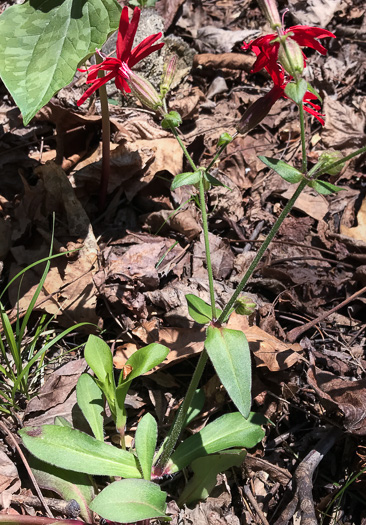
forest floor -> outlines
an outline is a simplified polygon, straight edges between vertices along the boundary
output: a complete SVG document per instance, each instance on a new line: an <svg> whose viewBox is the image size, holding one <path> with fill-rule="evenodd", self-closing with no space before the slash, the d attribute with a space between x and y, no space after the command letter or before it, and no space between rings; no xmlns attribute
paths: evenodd
<svg viewBox="0 0 366 525"><path fill-rule="evenodd" d="M0 213L0 257L2 287L23 268L49 255L53 211L56 215L54 252L78 250L53 260L24 337L31 338L44 315L54 318L40 341L45 341L77 323L88 322L99 328L73 330L45 356L45 366L32 385L32 400L20 396L14 416L2 415L2 422L14 437L21 425L50 424L57 415L72 419L77 378L86 368L81 346L91 331L100 334L112 349L117 370L136 348L158 341L172 350L158 370L135 381L127 399L128 415L127 437L132 442L137 422L149 410L157 419L162 438L182 400L203 345L205 328L189 319L185 295L192 292L209 302L201 216L188 186L170 191L172 177L189 169L178 144L169 132L161 128L156 114L117 94L113 83L109 88L111 123L111 170L107 201L101 212L98 199L102 168L100 106L96 96L77 109L76 102L85 90L86 74L78 72L73 83L52 99L27 126L23 126L20 113L4 86L0 85ZM253 357L253 410L272 420L263 442L250 450L243 465L218 476L215 489L207 500L180 510L175 503L186 481L181 474L163 486L169 492L169 511L175 524L190 524L309 523L297 510L307 497L315 507L319 523L366 524L366 181L365 155L347 163L340 175L326 178L346 190L327 197L306 188L244 291L257 306L251 317L231 316L231 326L245 330ZM270 30L256 3L249 0L158 0L157 11L149 9L142 18L162 27L172 49L179 55L177 82L169 97L169 108L182 114L181 136L196 164L206 166L215 154L217 140L224 131L233 134L237 123L247 107L268 91L271 82L265 73L250 74L255 55L241 49L242 43ZM260 125L246 136L239 135L229 146L212 173L228 187L213 187L208 198L210 240L217 305L224 306L294 189L258 159L258 154L281 159L296 166L301 166L301 141L296 106L281 98ZM306 132L310 167L323 151L331 148L345 155L366 144L366 16L363 1L340 0L307 2L291 0L279 3L288 27L299 23L324 27L337 37L322 40L329 53L325 56L309 51L308 79L323 97L324 126L308 115ZM2 425L0 429L0 503L5 512L43 514L40 507L19 504L19 497L35 495L21 460ZM193 434L217 416L235 409L210 365L206 366L202 382L206 405L187 430ZM4 303L11 321L23 316L40 281L44 265L35 266L9 287ZM155 74L152 60L146 68Z"/></svg>

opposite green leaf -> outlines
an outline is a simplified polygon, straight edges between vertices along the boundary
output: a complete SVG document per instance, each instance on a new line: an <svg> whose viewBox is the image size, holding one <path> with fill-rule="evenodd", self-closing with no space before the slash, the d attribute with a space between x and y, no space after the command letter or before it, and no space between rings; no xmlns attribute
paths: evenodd
<svg viewBox="0 0 366 525"><path fill-rule="evenodd" d="M84 356L86 361L97 377L102 383L108 382L113 382L113 360L111 351L108 345L100 338L93 335L90 335L84 349Z"/></svg>
<svg viewBox="0 0 366 525"><path fill-rule="evenodd" d="M135 436L135 445L136 451L142 471L144 479L149 480L151 479L151 473L154 455L156 447L158 430L156 421L151 414L147 413L142 418L138 425Z"/></svg>
<svg viewBox="0 0 366 525"><path fill-rule="evenodd" d="M66 427L51 425L44 425L37 427L25 427L19 431L25 446L32 454L43 461L64 469L95 475L115 476L140 478L141 476L135 456L127 451L118 449L77 430Z"/></svg>
<svg viewBox="0 0 366 525"><path fill-rule="evenodd" d="M128 384L135 378L146 373L165 360L169 352L168 348L158 343L153 343L145 347L139 349L132 354L125 363L126 366L131 366L132 370L124 380L121 373L118 384Z"/></svg>
<svg viewBox="0 0 366 525"><path fill-rule="evenodd" d="M243 332L224 328L218 328L210 325L207 330L207 335L205 343L205 347L218 376L233 402L244 417L248 417L251 405L251 359L249 347L247 340Z"/></svg>
<svg viewBox="0 0 366 525"><path fill-rule="evenodd" d="M172 182L171 186L171 190L173 191L178 188L182 186L195 184L199 182L201 176L201 172L198 170L199 171L192 172L182 173L175 176Z"/></svg>
<svg viewBox="0 0 366 525"><path fill-rule="evenodd" d="M140 480L126 479L109 484L94 500L90 506L91 510L95 512L104 518L119 523L127 523L156 518L164 518L166 521L171 519L165 516L166 502L166 493L161 491L160 487L154 483L146 480Z"/></svg>
<svg viewBox="0 0 366 525"><path fill-rule="evenodd" d="M89 505L95 496L92 482L88 475L59 468L41 461L35 457L31 456L29 462L37 482L41 488L53 491L60 495L65 501L69 501L73 499L80 505L80 513L83 519L90 523L94 520L92 514L89 509Z"/></svg>
<svg viewBox="0 0 366 525"><path fill-rule="evenodd" d="M246 420L240 413L236 412L227 414L210 423L200 431L188 438L176 449L166 467L166 473L172 474L188 466L196 458L219 452L223 450L235 447L246 448L251 448L264 438L264 432L260 425L266 424L267 420L260 414L251 413Z"/></svg>
<svg viewBox="0 0 366 525"><path fill-rule="evenodd" d="M95 381L90 375L85 373L80 376L76 387L77 399L78 404L96 439L104 442L103 421L103 413L104 409L103 394L101 390L98 386Z"/></svg>
<svg viewBox="0 0 366 525"><path fill-rule="evenodd" d="M345 190L345 188L339 187L328 182L317 180L312 180L314 181L309 181L308 185L313 188L316 192L322 195L330 195Z"/></svg>
<svg viewBox="0 0 366 525"><path fill-rule="evenodd" d="M299 105L303 103L303 98L307 90L307 82L303 79L301 79L297 82L291 82L286 85L285 90L285 94L297 104Z"/></svg>
<svg viewBox="0 0 366 525"><path fill-rule="evenodd" d="M179 113L175 111L170 111L169 113L164 116L164 118L161 123L163 129L168 129L179 127L182 122L182 119Z"/></svg>
<svg viewBox="0 0 366 525"><path fill-rule="evenodd" d="M0 74L4 83L22 112L25 126L29 122L39 109L43 107L57 91L71 82L79 63L104 44L108 36L118 27L120 12L120 8L115 0L88 0L84 1L66 0L34 0L10 7L0 16Z"/></svg>
<svg viewBox="0 0 366 525"><path fill-rule="evenodd" d="M303 176L301 172L295 168L289 165L283 161L278 159L261 156L257 157L267 166L272 169L283 178L283 179L292 184L300 182L302 180Z"/></svg>
<svg viewBox="0 0 366 525"><path fill-rule="evenodd" d="M218 474L227 470L232 467L241 465L246 455L246 451L231 450L199 458L193 461L191 467L194 473L194 475L185 486L177 502L180 507L184 504L189 505L194 502L206 499L216 484Z"/></svg>
<svg viewBox="0 0 366 525"><path fill-rule="evenodd" d="M208 324L212 319L212 311L211 306L201 299L193 294L188 294L185 296L188 304L188 309L189 313L193 320L200 324Z"/></svg>

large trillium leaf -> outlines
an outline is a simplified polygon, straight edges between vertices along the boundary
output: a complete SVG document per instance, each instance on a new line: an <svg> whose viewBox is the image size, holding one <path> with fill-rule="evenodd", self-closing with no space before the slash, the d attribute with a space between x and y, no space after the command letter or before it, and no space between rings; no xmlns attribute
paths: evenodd
<svg viewBox="0 0 366 525"><path fill-rule="evenodd" d="M22 113L25 126L31 120L38 110L44 106L56 92L71 82L79 63L104 44L109 34L118 28L120 8L115 0L31 0L21 5L10 6L0 17L0 76Z"/></svg>

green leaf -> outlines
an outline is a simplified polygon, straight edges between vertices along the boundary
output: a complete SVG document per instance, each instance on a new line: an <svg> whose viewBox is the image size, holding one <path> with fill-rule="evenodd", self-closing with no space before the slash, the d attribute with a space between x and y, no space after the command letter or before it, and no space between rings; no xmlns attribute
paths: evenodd
<svg viewBox="0 0 366 525"><path fill-rule="evenodd" d="M297 83L293 82L288 83L285 88L285 92L286 96L293 100L298 105L302 104L303 100L303 98L307 90L307 83L304 79L300 79Z"/></svg>
<svg viewBox="0 0 366 525"><path fill-rule="evenodd" d="M72 424L65 418L62 416L56 416L54 420L54 425L60 426L64 426L70 428L72 428Z"/></svg>
<svg viewBox="0 0 366 525"><path fill-rule="evenodd" d="M131 453L101 442L82 432L71 428L52 425L44 425L36 427L25 427L19 431L25 446L32 454L43 461L64 469L95 475L130 477L140 478L141 476L135 456Z"/></svg>
<svg viewBox="0 0 366 525"><path fill-rule="evenodd" d="M104 441L103 422L103 413L104 409L103 394L93 378L88 374L82 374L79 378L76 388L77 398L77 402L95 437L100 441Z"/></svg>
<svg viewBox="0 0 366 525"><path fill-rule="evenodd" d="M300 182L302 180L303 176L301 172L295 168L289 165L283 161L278 159L261 156L257 157L267 166L272 169L283 178L283 179L292 184Z"/></svg>
<svg viewBox="0 0 366 525"><path fill-rule="evenodd" d="M171 518L165 516L166 502L166 493L161 491L160 487L154 483L146 480L140 480L126 479L109 484L94 500L90 506L91 510L95 512L104 518L118 523L135 522L147 519L159 518L163 518L170 521Z"/></svg>
<svg viewBox="0 0 366 525"><path fill-rule="evenodd" d="M182 119L179 113L175 111L170 112L164 116L164 118L161 123L163 129L168 129L175 128L180 126L182 122Z"/></svg>
<svg viewBox="0 0 366 525"><path fill-rule="evenodd" d="M133 367L131 372L124 380L122 374L120 375L119 382L121 384L129 384L135 378L146 373L164 361L169 353L169 349L167 347L157 343L153 343L145 347L139 349L132 354L128 359L125 364Z"/></svg>
<svg viewBox="0 0 366 525"><path fill-rule="evenodd" d="M204 500L209 496L217 481L217 475L235 466L240 466L243 462L246 455L246 451L231 450L199 458L193 461L191 467L194 473L194 475L185 486L178 500L178 506L189 505L199 500Z"/></svg>
<svg viewBox="0 0 366 525"><path fill-rule="evenodd" d="M167 474L172 474L188 466L197 458L222 451L223 450L235 447L242 448L249 448L253 447L262 440L265 434L261 426L267 423L267 419L260 414L251 413L247 420L238 412L227 414L210 423L200 431L186 439L183 443L179 445L169 461L165 470Z"/></svg>
<svg viewBox="0 0 366 525"><path fill-rule="evenodd" d="M244 417L248 417L251 405L251 359L249 347L247 340L243 332L224 328L218 328L210 325L207 330L207 335L205 343L205 347L219 377L230 397L240 412Z"/></svg>
<svg viewBox="0 0 366 525"><path fill-rule="evenodd" d="M214 186L224 187L229 190L232 191L232 189L227 186L220 181L215 177L210 174L211 173L205 172L205 177L208 182Z"/></svg>
<svg viewBox="0 0 366 525"><path fill-rule="evenodd" d="M57 91L71 82L78 64L93 53L104 44L108 36L118 27L120 11L117 1L111 0L89 0L76 2L72 0L32 0L23 4L9 7L0 17L0 74L4 83L22 112L25 126L31 120L38 110L44 106Z"/></svg>
<svg viewBox="0 0 366 525"><path fill-rule="evenodd" d="M37 482L41 488L54 491L62 497L65 501L69 501L73 499L80 505L80 513L83 519L90 523L93 521L93 516L89 509L89 505L95 496L93 484L90 478L84 473L74 472L59 468L41 461L35 457L31 455L29 462Z"/></svg>
<svg viewBox="0 0 366 525"><path fill-rule="evenodd" d="M308 181L308 186L312 187L316 192L322 195L331 195L331 194L346 190L346 188L339 187L328 182L318 180Z"/></svg>
<svg viewBox="0 0 366 525"><path fill-rule="evenodd" d="M142 418L138 425L135 436L135 445L136 451L142 471L144 479L149 480L151 479L151 473L154 455L156 447L158 430L156 421L151 414L147 413Z"/></svg>
<svg viewBox="0 0 366 525"><path fill-rule="evenodd" d="M189 424L196 416L200 414L203 408L205 401L205 393L203 388L199 388L201 389L196 390L193 397L189 408L187 412L186 417L184 421L183 426L184 427L188 426Z"/></svg>
<svg viewBox="0 0 366 525"><path fill-rule="evenodd" d="M323 102L321 97L318 91L309 83L307 83L307 91L315 95L320 102L321 103Z"/></svg>
<svg viewBox="0 0 366 525"><path fill-rule="evenodd" d="M212 310L211 306L201 299L193 294L188 294L185 296L188 304L188 309L189 313L193 320L200 324L208 324L212 319Z"/></svg>
<svg viewBox="0 0 366 525"><path fill-rule="evenodd" d="M172 182L171 186L171 190L173 191L178 188L185 185L190 185L198 183L200 179L201 175L201 170L196 170L198 171L192 172L182 173L175 176Z"/></svg>
<svg viewBox="0 0 366 525"><path fill-rule="evenodd" d="M84 350L84 356L87 363L99 380L103 383L107 381L112 382L113 374L113 360L111 351L108 345L100 338L90 334Z"/></svg>

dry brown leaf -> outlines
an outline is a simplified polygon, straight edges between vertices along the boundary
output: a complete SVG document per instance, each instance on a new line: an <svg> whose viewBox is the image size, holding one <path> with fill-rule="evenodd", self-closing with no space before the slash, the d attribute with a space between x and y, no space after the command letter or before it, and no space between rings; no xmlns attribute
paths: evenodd
<svg viewBox="0 0 366 525"><path fill-rule="evenodd" d="M334 100L326 96L323 106L323 112L326 114L325 125L322 130L322 140L327 147L342 150L342 154L346 154L365 145L366 141L366 136L364 131L366 120L365 112L361 109L358 113L352 108L340 101Z"/></svg>
<svg viewBox="0 0 366 525"><path fill-rule="evenodd" d="M321 220L325 216L329 209L329 205L324 197L306 188L300 195L296 201L294 208L301 211L307 215L317 220ZM290 187L286 192L282 194L282 197L288 200L291 198L295 191L296 188Z"/></svg>
<svg viewBox="0 0 366 525"><path fill-rule="evenodd" d="M200 103L206 100L206 98L202 91L198 87L194 87L191 91L181 98L170 101L169 105L170 109L178 112L181 116L183 120L187 120L191 119L196 116L197 116L199 108Z"/></svg>
<svg viewBox="0 0 366 525"><path fill-rule="evenodd" d="M15 465L7 455L4 451L0 450L0 495L3 491L7 491L9 493L13 493L19 490L21 484L19 478L17 469Z"/></svg>
<svg viewBox="0 0 366 525"><path fill-rule="evenodd" d="M364 379L353 381L343 379L329 372L321 370L315 367L315 362L313 357L311 357L311 366L308 370L307 377L309 385L316 391L319 396L324 407L331 413L336 413L340 411L344 414L343 424L346 430L354 434L361 436L366 436L366 380Z"/></svg>
<svg viewBox="0 0 366 525"><path fill-rule="evenodd" d="M357 215L357 221L358 225L354 227L350 228L342 224L340 226L340 230L341 234L346 235L351 238L362 241L366 241L366 196L362 202L361 206Z"/></svg>
<svg viewBox="0 0 366 525"><path fill-rule="evenodd" d="M326 27L333 17L335 12L341 7L342 1L338 0L289 0L289 5L292 15L299 24L304 25Z"/></svg>

